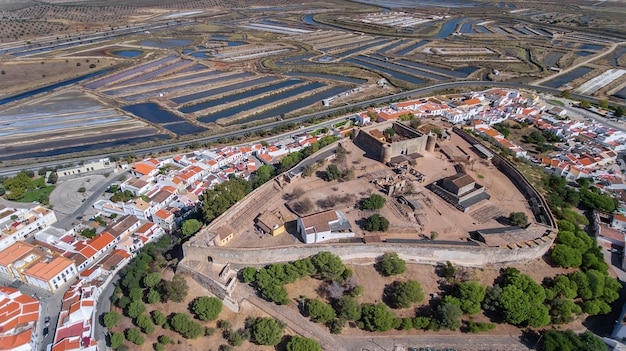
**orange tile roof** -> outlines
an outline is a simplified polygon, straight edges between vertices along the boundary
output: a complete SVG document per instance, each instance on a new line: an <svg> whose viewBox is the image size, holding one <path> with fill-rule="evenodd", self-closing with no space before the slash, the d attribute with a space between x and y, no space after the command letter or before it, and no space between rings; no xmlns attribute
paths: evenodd
<svg viewBox="0 0 626 351"><path fill-rule="evenodd" d="M622 222L626 222L626 216L625 216L621 214L614 214L613 216L614 220L620 221Z"/></svg>
<svg viewBox="0 0 626 351"><path fill-rule="evenodd" d="M472 99L465 100L464 103L468 105L474 105L479 104L481 103L480 99L476 98L472 98Z"/></svg>
<svg viewBox="0 0 626 351"><path fill-rule="evenodd" d="M164 220L168 218L172 215L169 211L162 209L161 209L155 213L155 216L160 217L158 218L164 219Z"/></svg>
<svg viewBox="0 0 626 351"><path fill-rule="evenodd" d="M127 251L120 249L116 249L111 253L113 254L121 256L125 258L129 258L131 257L129 253Z"/></svg>
<svg viewBox="0 0 626 351"><path fill-rule="evenodd" d="M85 246L79 251L84 257L88 259L95 256L95 255L97 251L93 248L92 247L87 245L88 246Z"/></svg>
<svg viewBox="0 0 626 351"><path fill-rule="evenodd" d="M92 248L96 250L96 252L100 251L115 240L114 236L107 232L102 232L102 233L92 239L89 240L89 244Z"/></svg>
<svg viewBox="0 0 626 351"><path fill-rule="evenodd" d="M54 345L52 346L51 351L64 351L80 349L80 342L79 338L65 338Z"/></svg>
<svg viewBox="0 0 626 351"><path fill-rule="evenodd" d="M62 256L58 256L54 258L54 259L47 263L45 261L41 261L37 263L25 271L24 274L36 278L46 281L50 280L59 274L64 270L68 268L74 264L73 261Z"/></svg>
<svg viewBox="0 0 626 351"><path fill-rule="evenodd" d="M16 242L11 245L4 250L0 252L0 265L5 267L12 263L36 247L25 242L21 242Z"/></svg>
<svg viewBox="0 0 626 351"><path fill-rule="evenodd" d="M156 168L145 163L137 163L139 164L135 164L134 170L138 173L145 175L147 175L154 171Z"/></svg>

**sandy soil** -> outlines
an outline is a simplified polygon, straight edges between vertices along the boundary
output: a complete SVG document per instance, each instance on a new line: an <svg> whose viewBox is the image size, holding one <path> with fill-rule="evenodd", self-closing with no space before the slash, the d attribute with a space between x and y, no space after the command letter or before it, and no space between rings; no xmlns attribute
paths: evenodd
<svg viewBox="0 0 626 351"><path fill-rule="evenodd" d="M358 284L363 286L365 294L358 300L363 303L377 303L382 301L383 290L385 286L395 281L404 281L411 279L419 281L424 292L425 298L423 302L406 309L392 310L396 317L415 317L416 310L422 308L428 308L432 296L441 295L441 286L447 284L444 279L437 276L435 272L435 267L429 265L407 264L407 271L400 276L385 277L375 270L373 261L352 261L345 263L354 273L353 277L357 280ZM323 294L325 283L312 278L305 278L286 286L291 298L302 296L309 298L318 298L330 302ZM524 264L510 265L529 275L539 283L546 277L552 277L558 274L566 274L575 270L551 267L542 260L535 260ZM506 266L491 266L480 269L476 268L458 268L457 278L464 280L475 280L484 285L491 286L499 275L499 270ZM506 334L517 335L521 334L522 330L512 325L498 324L496 329L487 333L494 335L501 335ZM370 334L357 328L353 325L349 326L342 331L342 335L361 335L365 336ZM563 330L569 328L575 330L581 330L582 320L577 320L569 324L562 326ZM413 330L409 331L398 331L394 330L385 333L391 335L417 334L426 332ZM481 313L470 317L476 321L489 322L489 318ZM442 333L460 334L461 331L452 332L446 330ZM464 316L461 320L470 320L469 316Z"/></svg>
<svg viewBox="0 0 626 351"><path fill-rule="evenodd" d="M287 207L308 197L315 206L309 213L317 213L331 208L343 211L350 221L357 236L371 235L358 225L373 213L378 213L389 219L391 225L387 233L372 233L387 238L409 238L414 239L430 237L431 233L436 232L438 240L467 240L469 231L502 226L497 220L502 216L506 216L515 211L525 212L531 220L533 218L526 201L509 179L488 162L479 158L465 141L453 134L450 141L440 142L445 148L455 150L461 149L471 157L473 161L461 163L465 170L477 183L485 186L492 198L476 205L466 213L461 212L425 188L426 184L456 173L455 166L460 163L450 161L440 152L423 152L423 157L418 159L414 169L426 176L426 181L422 183L413 180L413 193L410 197L419 199L422 208L414 211L407 205L400 204L395 197L388 196L372 182L375 180L397 175L392 169L366 156L365 152L350 142L344 142L348 151L345 162L339 164L340 169L350 168L354 170L354 179L343 182L327 182L322 179L327 164L317 169L319 175L299 179L290 184L285 184L283 188L275 184L247 199L241 205L247 207L246 214L228 221L235 228L239 229L239 234L227 245L237 247L285 245L298 243L294 223L297 215ZM255 229L253 218L267 210L282 214L288 224L286 228L290 235L284 235L273 237L262 235ZM387 200L384 208L376 211L362 210L358 204L372 193L377 193L385 196ZM329 207L323 203L331 196L353 196L352 200Z"/></svg>

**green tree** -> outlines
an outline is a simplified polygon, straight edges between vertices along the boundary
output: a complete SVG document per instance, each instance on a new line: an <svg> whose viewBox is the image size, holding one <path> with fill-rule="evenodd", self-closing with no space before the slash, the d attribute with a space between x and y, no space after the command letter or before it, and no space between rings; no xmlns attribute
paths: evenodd
<svg viewBox="0 0 626 351"><path fill-rule="evenodd" d="M142 331L146 334L151 334L155 329L154 325L150 318L144 314L140 314L136 319L136 325L141 328Z"/></svg>
<svg viewBox="0 0 626 351"><path fill-rule="evenodd" d="M185 338L189 339L193 339L198 337L204 334L205 330L203 326L193 321L188 314L184 313L176 313L171 319L169 323L173 330L179 333Z"/></svg>
<svg viewBox="0 0 626 351"><path fill-rule="evenodd" d="M509 221L510 221L512 225L522 227L526 226L528 223L528 218L525 212L511 212L509 216Z"/></svg>
<svg viewBox="0 0 626 351"><path fill-rule="evenodd" d="M460 319L459 319L462 313L460 307L452 303L444 302L437 307L435 313L435 318L437 322L438 327L444 329L455 330L459 328L461 324Z"/></svg>
<svg viewBox="0 0 626 351"><path fill-rule="evenodd" d="M382 302L377 304L363 304L362 307L361 321L363 324L363 328L368 331L386 331L392 329L393 325L393 315Z"/></svg>
<svg viewBox="0 0 626 351"><path fill-rule="evenodd" d="M624 116L624 110L622 106L618 106L615 111L614 114L614 116L619 118L620 117Z"/></svg>
<svg viewBox="0 0 626 351"><path fill-rule="evenodd" d="M476 282L464 282L458 284L456 288L456 297L458 298L460 303L460 307L464 314L475 314L480 312L481 306L486 294L486 286L481 285Z"/></svg>
<svg viewBox="0 0 626 351"><path fill-rule="evenodd" d="M257 272L257 269L253 267L245 267L242 271L241 277L244 283L250 283L254 281L255 281L255 276Z"/></svg>
<svg viewBox="0 0 626 351"><path fill-rule="evenodd" d="M161 295L158 291L157 289L149 289L149 290L146 296L147 302L151 304L155 304L161 302Z"/></svg>
<svg viewBox="0 0 626 351"><path fill-rule="evenodd" d="M132 301L128 306L127 312L128 316L132 318L136 318L146 310L145 304L144 304L140 301Z"/></svg>
<svg viewBox="0 0 626 351"><path fill-rule="evenodd" d="M126 329L126 339L131 342L137 345L140 345L144 343L144 339L139 330L140 329L134 328L128 328L130 329Z"/></svg>
<svg viewBox="0 0 626 351"><path fill-rule="evenodd" d="M110 329L114 327L119 323L121 319L121 315L118 313L114 311L109 311L104 315L103 320L104 324L107 329Z"/></svg>
<svg viewBox="0 0 626 351"><path fill-rule="evenodd" d="M332 164L327 167L326 172L326 177L328 181L331 181L339 179L341 175L341 172L336 164Z"/></svg>
<svg viewBox="0 0 626 351"><path fill-rule="evenodd" d="M186 298L189 288L185 278L181 275L175 274L172 279L172 281L165 281L164 288L167 299L176 302L182 302Z"/></svg>
<svg viewBox="0 0 626 351"><path fill-rule="evenodd" d="M251 334L252 340L256 343L260 345L265 345L274 346L278 344L281 340L283 335L284 325L272 318L265 317L263 318L257 318L251 326Z"/></svg>
<svg viewBox="0 0 626 351"><path fill-rule="evenodd" d="M157 310L153 310L151 313L151 316L153 321L155 325L162 326L167 322L167 318L161 311Z"/></svg>
<svg viewBox="0 0 626 351"><path fill-rule="evenodd" d="M410 307L414 303L421 302L424 298L424 293L421 287L420 283L414 280L408 280L404 282L396 281L389 286L389 299L391 303L391 307L396 308L406 308Z"/></svg>
<svg viewBox="0 0 626 351"><path fill-rule="evenodd" d="M327 251L322 251L317 254L311 258L311 262L316 269L317 273L321 275L323 278L335 280L342 276L345 270L345 266L339 257Z"/></svg>
<svg viewBox="0 0 626 351"><path fill-rule="evenodd" d="M116 349L120 347L123 343L125 339L124 334L121 332L115 332L111 334L110 341L110 345L112 349Z"/></svg>
<svg viewBox="0 0 626 351"><path fill-rule="evenodd" d="M362 311L361 306L357 299L351 296L342 296L336 303L336 310L339 317L347 320L351 320L355 321L360 319Z"/></svg>
<svg viewBox="0 0 626 351"><path fill-rule="evenodd" d="M322 351L322 348L316 340L304 337L296 336L291 336L289 341L287 344L287 351Z"/></svg>
<svg viewBox="0 0 626 351"><path fill-rule="evenodd" d="M363 207L366 209L370 210L374 210L383 208L386 202L386 199L382 196L378 194L371 194L363 203Z"/></svg>
<svg viewBox="0 0 626 351"><path fill-rule="evenodd" d="M329 305L317 299L308 299L306 302L304 307L306 315L316 322L320 323L325 324L336 318L336 314L333 308Z"/></svg>
<svg viewBox="0 0 626 351"><path fill-rule="evenodd" d="M365 229L369 231L386 231L389 227L389 221L384 217L378 214L373 214L373 215L367 218L366 221Z"/></svg>
<svg viewBox="0 0 626 351"><path fill-rule="evenodd" d="M188 219L183 222L182 227L182 233L185 238L191 236L195 234L201 229L202 225L202 223L196 219Z"/></svg>
<svg viewBox="0 0 626 351"><path fill-rule="evenodd" d="M550 258L558 265L564 267L579 267L582 263L582 253L566 244L557 244L552 251Z"/></svg>
<svg viewBox="0 0 626 351"><path fill-rule="evenodd" d="M130 296L131 301L142 301L142 300L144 296L143 289L136 287L137 288L132 288L129 293L129 298Z"/></svg>
<svg viewBox="0 0 626 351"><path fill-rule="evenodd" d="M216 297L212 297L204 296L195 299L192 305L192 310L198 319L205 321L211 321L217 319L222 309L222 301Z"/></svg>
<svg viewBox="0 0 626 351"><path fill-rule="evenodd" d="M143 283L145 287L149 288L153 288L160 284L162 277L161 273L157 272L153 272L146 275L143 279Z"/></svg>
<svg viewBox="0 0 626 351"><path fill-rule="evenodd" d="M382 257L379 264L380 270L383 274L383 275L388 276L402 274L406 271L406 265L405 261L400 258L397 253L393 252L386 252Z"/></svg>
<svg viewBox="0 0 626 351"><path fill-rule="evenodd" d="M545 351L577 351L581 350L590 351L605 351L608 349L606 344L599 338L588 331L581 334L575 334L572 330L560 331L553 329L543 330L542 336L540 340L539 349Z"/></svg>

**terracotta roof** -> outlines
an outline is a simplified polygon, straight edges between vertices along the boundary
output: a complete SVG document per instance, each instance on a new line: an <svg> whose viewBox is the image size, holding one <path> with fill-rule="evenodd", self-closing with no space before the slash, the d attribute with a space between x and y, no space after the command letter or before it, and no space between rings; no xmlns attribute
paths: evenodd
<svg viewBox="0 0 626 351"><path fill-rule="evenodd" d="M110 244L115 240L114 236L107 232L102 232L102 233L92 239L89 240L89 245L97 251L99 251L103 250L106 246Z"/></svg>
<svg viewBox="0 0 626 351"><path fill-rule="evenodd" d="M32 328L25 330L21 328L16 330L15 328L35 323L38 319L39 315L39 302L30 296L24 295L16 289L11 287L0 286L0 334L0 350L9 350L29 343L32 332Z"/></svg>
<svg viewBox="0 0 626 351"><path fill-rule="evenodd" d="M135 164L134 169L137 173L145 175L149 174L155 170L156 170L156 168L145 163L137 163L139 164Z"/></svg>
<svg viewBox="0 0 626 351"><path fill-rule="evenodd" d="M229 225L228 224L224 224L218 228L214 231L218 236L220 240L223 240L232 234L234 235L236 230Z"/></svg>
<svg viewBox="0 0 626 351"><path fill-rule="evenodd" d="M301 218L303 224L305 228L309 228L313 227L318 232L329 231L330 227L329 222L337 221L337 213L333 210L329 210Z"/></svg>
<svg viewBox="0 0 626 351"><path fill-rule="evenodd" d="M164 220L165 220L171 217L172 215L173 214L164 209L160 209L154 214L155 216Z"/></svg>
<svg viewBox="0 0 626 351"><path fill-rule="evenodd" d="M58 256L48 262L44 261L40 261L25 271L24 274L40 279L44 281L48 281L56 276L66 269L72 266L75 263L71 260L62 256Z"/></svg>
<svg viewBox="0 0 626 351"><path fill-rule="evenodd" d="M0 266L7 266L26 254L36 247L27 243L19 241L6 248L6 249L0 252Z"/></svg>

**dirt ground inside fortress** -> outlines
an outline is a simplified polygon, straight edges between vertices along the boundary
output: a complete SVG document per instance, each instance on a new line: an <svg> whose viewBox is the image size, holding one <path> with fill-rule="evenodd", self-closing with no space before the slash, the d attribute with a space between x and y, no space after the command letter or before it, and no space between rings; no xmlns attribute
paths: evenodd
<svg viewBox="0 0 626 351"><path fill-rule="evenodd" d="M344 162L336 162L340 169L353 169L354 175L352 180L342 182L336 181L329 182L322 179L329 161L317 169L317 174L284 184L280 187L275 183L266 187L274 187L245 199L243 204L246 208L245 214L227 222L237 230L234 237L227 245L231 247L263 247L302 244L295 235L297 214L290 211L287 205L309 199L313 205L306 215L332 209L342 210L350 222L357 237L378 234L381 238L426 239L436 232L438 240L466 241L470 231L487 228L502 227L503 218L515 211L525 212L530 220L534 220L526 201L510 180L488 161L479 157L464 140L453 133L451 140L439 142L441 146L453 154L462 155L461 150L470 155L472 161L455 162L450 160L440 151L422 153L422 157L417 159L414 169L425 176L426 180L421 183L410 177L413 189L408 197L419 200L422 209L414 210L407 205L399 203L394 197L388 196L372 181L390 176L397 176L393 169L367 157L364 151L349 141L341 142L348 151ZM456 173L455 165L462 165L467 173L479 184L484 186L491 198L475 205L466 213L461 212L426 188L427 184ZM265 211L272 211L283 216L288 234L274 237L261 233L254 224L254 218ZM373 213L379 213L390 221L390 229L386 232L366 232L360 224ZM373 193L384 195L387 201L382 209L374 211L360 209L359 203ZM332 196L351 197L348 202L335 202L333 207L327 204ZM210 226L216 228L222 223L218 220Z"/></svg>

